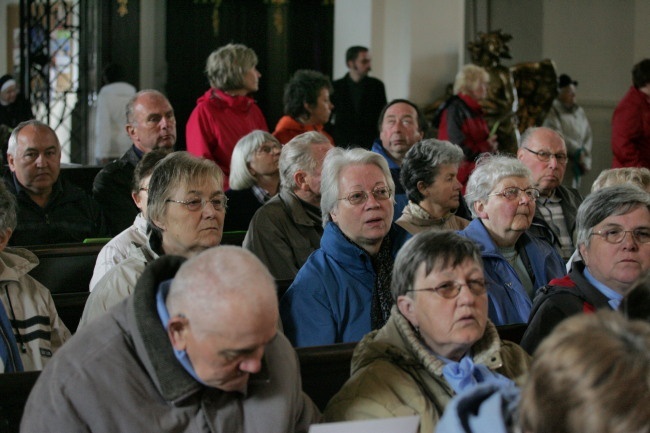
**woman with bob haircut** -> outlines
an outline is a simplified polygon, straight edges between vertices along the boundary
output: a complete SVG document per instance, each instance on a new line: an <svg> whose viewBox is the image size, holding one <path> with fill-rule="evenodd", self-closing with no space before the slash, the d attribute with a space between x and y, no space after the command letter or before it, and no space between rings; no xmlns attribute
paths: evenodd
<svg viewBox="0 0 650 433"><path fill-rule="evenodd" d="M224 173L224 186L227 190L232 152L238 140L253 130L269 130L263 114L255 101L248 95L257 91L261 75L257 69L258 58L253 50L241 44L228 44L212 52L206 62L206 74L211 87L197 101L197 105L192 112L186 126L186 146L188 151L194 155L215 161Z"/></svg>
<svg viewBox="0 0 650 433"><path fill-rule="evenodd" d="M475 243L450 231L426 231L416 235L405 244L396 257L391 287L395 305L385 326L366 335L356 347L352 360L351 377L342 388L330 401L324 413L325 420L333 421L420 415L420 433L429 433L433 431L445 408L454 395L481 383L509 383L527 373L530 357L514 343L500 340L495 326L488 318L488 298L480 251Z"/></svg>
<svg viewBox="0 0 650 433"><path fill-rule="evenodd" d="M311 70L297 70L285 87L284 94L284 116L278 121L273 134L283 145L296 136L309 131L316 131L326 136L334 146L334 140L324 129L324 125L328 122L332 111L334 107L330 100L330 95L332 91L332 86L329 77L317 71Z"/></svg>
<svg viewBox="0 0 650 433"><path fill-rule="evenodd" d="M646 404L650 392L650 324L642 321L629 321L616 312L600 311L593 314L584 314L572 317L561 323L538 347L521 397L519 423L523 433L646 433L650 430L650 405Z"/></svg>
<svg viewBox="0 0 650 433"><path fill-rule="evenodd" d="M230 182L230 189L225 192L230 204L230 212L227 213L224 225L224 231L247 230L252 217L258 209L278 192L280 187L279 160L282 146L276 138L266 131L256 130L244 136L237 142L231 159Z"/></svg>
<svg viewBox="0 0 650 433"><path fill-rule="evenodd" d="M425 139L415 144L406 154L400 170L400 180L406 191L409 201L396 223L412 234L431 229L440 230L461 230L469 224L468 220L454 215L461 203L461 192L462 186L457 178L459 165L464 159L463 153L460 147L450 142L433 139Z"/></svg>
<svg viewBox="0 0 650 433"><path fill-rule="evenodd" d="M485 69L477 65L467 64L461 69L456 76L453 89L454 95L447 103L442 113L437 139L448 140L462 148L465 158L459 169L458 178L462 185L466 185L469 175L473 171L475 159L482 153L496 151L498 147L496 135L490 133L480 103L488 96L488 85L490 77Z"/></svg>
<svg viewBox="0 0 650 433"><path fill-rule="evenodd" d="M469 178L465 199L475 219L459 233L479 244L485 268L489 301L489 317L497 326L506 324L527 323L536 291L554 278L561 278L565 273L564 264L557 251L546 242L526 233L531 225L535 212L536 201L540 192L534 188L530 170L519 160L511 156L484 154L477 162L476 168Z"/></svg>

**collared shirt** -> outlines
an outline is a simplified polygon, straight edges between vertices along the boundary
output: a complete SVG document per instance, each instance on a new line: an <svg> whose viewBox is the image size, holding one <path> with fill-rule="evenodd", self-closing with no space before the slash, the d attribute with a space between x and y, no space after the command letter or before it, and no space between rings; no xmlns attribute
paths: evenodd
<svg viewBox="0 0 650 433"><path fill-rule="evenodd" d="M595 279L586 266L584 270L584 275L587 280L600 292L606 297L608 298L608 302L613 310L617 310L622 300L623 295L606 286L606 285Z"/></svg>
<svg viewBox="0 0 650 433"><path fill-rule="evenodd" d="M550 198L540 197L536 202L537 205L544 219L555 232L560 234L558 238L561 246L561 253L563 258L571 257L575 249L566 222L561 205L561 199L554 191Z"/></svg>

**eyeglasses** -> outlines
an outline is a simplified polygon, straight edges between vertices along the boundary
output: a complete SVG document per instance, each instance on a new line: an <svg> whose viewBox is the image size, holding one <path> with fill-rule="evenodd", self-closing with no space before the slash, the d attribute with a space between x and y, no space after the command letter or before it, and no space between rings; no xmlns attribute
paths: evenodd
<svg viewBox="0 0 650 433"><path fill-rule="evenodd" d="M275 144L267 145L269 144L264 144L259 147L256 151L257 153L264 154L271 154L277 151L281 151L282 147L280 144Z"/></svg>
<svg viewBox="0 0 650 433"><path fill-rule="evenodd" d="M181 201L170 199L165 200L165 202L171 202L181 204L185 206L188 210L193 212L198 211L204 209L207 203L211 203L215 211L222 211L226 209L228 199L224 196L219 197L208 200L202 199L196 199L185 201Z"/></svg>
<svg viewBox="0 0 650 433"><path fill-rule="evenodd" d="M566 164L568 160L568 156L563 153L558 153L554 154L549 152L543 151L534 151L524 146L523 148L531 153L536 155L538 159L543 162L548 162L553 156L559 164Z"/></svg>
<svg viewBox="0 0 650 433"><path fill-rule="evenodd" d="M521 192L524 192L528 198L532 200L536 200L540 195L540 191L534 188L528 188L524 189L517 187L509 187L499 192L488 194L488 196L502 196L508 200L517 200L520 196Z"/></svg>
<svg viewBox="0 0 650 433"><path fill-rule="evenodd" d="M640 228L632 230L624 230L621 228L612 228L607 230L592 231L590 235L597 235L603 237L605 241L611 244L619 244L624 240L627 233L631 233L632 236L636 242L641 243L650 243L650 229Z"/></svg>
<svg viewBox="0 0 650 433"><path fill-rule="evenodd" d="M354 191L349 193L346 197L339 198L338 200L346 200L352 205L357 205L362 204L366 202L369 196L368 192L364 191ZM391 198L392 192L390 188L384 187L377 187L370 192L376 200L387 200Z"/></svg>
<svg viewBox="0 0 650 433"><path fill-rule="evenodd" d="M457 281L447 281L434 288L426 288L409 290L406 292L415 292L422 291L433 292L445 299L452 299L457 297L461 290L462 286L466 286L474 296L479 296L485 294L487 290L485 281L481 279L468 280L466 283L461 283Z"/></svg>

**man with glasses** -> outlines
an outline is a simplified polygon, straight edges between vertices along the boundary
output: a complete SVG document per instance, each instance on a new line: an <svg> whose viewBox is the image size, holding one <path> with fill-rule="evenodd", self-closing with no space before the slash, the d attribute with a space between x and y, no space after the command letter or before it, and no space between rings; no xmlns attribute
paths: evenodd
<svg viewBox="0 0 650 433"><path fill-rule="evenodd" d="M620 185L601 189L589 195L581 205L577 214L577 245L583 262L574 262L572 269L565 277L551 280L548 285L540 289L535 299L527 330L522 340L522 347L531 353L556 325L566 318L581 312L592 312L599 309L615 310L638 278L650 268L650 195L636 186Z"/></svg>
<svg viewBox="0 0 650 433"><path fill-rule="evenodd" d="M534 235L546 241L557 249L561 256L565 261L569 259L576 248L573 239L575 235L575 216L578 208L583 198L576 189L564 186L562 184L568 160L565 142L561 134L549 128L543 127L529 128L523 135L517 155L518 159L531 170L535 187L540 191L540 196L536 201L535 215L529 231Z"/></svg>

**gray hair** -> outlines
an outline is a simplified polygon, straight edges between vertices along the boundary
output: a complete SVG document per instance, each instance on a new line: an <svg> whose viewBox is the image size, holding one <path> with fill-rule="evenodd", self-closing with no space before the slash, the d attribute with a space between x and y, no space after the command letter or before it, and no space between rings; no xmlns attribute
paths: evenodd
<svg viewBox="0 0 650 433"><path fill-rule="evenodd" d="M8 191L3 182L0 182L0 231L4 232L8 229L13 231L17 224L17 203L15 195Z"/></svg>
<svg viewBox="0 0 650 433"><path fill-rule="evenodd" d="M476 166L469 178L466 187L465 199L473 217L478 217L473 204L478 201L488 201L488 195L500 181L506 178L512 177L527 178L532 184L532 177L531 172L523 163L513 156L502 154L493 155L491 154L483 154L476 160Z"/></svg>
<svg viewBox="0 0 650 433"><path fill-rule="evenodd" d="M223 173L214 161L196 157L185 151L179 151L170 154L156 164L149 182L149 186L147 206L147 219L149 226L162 239L162 232L156 225L154 221L164 221L166 217L166 202L175 190L183 186L191 186L199 184L207 179L213 178L222 188L223 182Z"/></svg>
<svg viewBox="0 0 650 433"><path fill-rule="evenodd" d="M321 208L323 223L325 227L331 220L330 212L337 208L340 194L339 188L340 174L345 167L353 165L375 165L381 169L388 185L394 195L395 186L386 160L379 154L360 148L342 149L344 148L335 147L328 152L323 164L321 179ZM394 196L390 199L394 203Z"/></svg>
<svg viewBox="0 0 650 433"><path fill-rule="evenodd" d="M423 182L427 187L434 183L436 176L438 175L440 166L451 164L459 165L464 159L464 155L462 150L459 146L448 141L433 139L425 139L415 144L406 154L402 163L400 175L400 180L406 191L409 200L415 203L420 203L424 198L418 187L418 182Z"/></svg>
<svg viewBox="0 0 650 433"><path fill-rule="evenodd" d="M593 227L594 227L608 217L618 215L624 215L638 208L644 206L650 210L650 194L636 186L630 185L616 185L601 189L588 195L578 208L576 220L577 234L577 244L582 245L589 246Z"/></svg>
<svg viewBox="0 0 650 433"><path fill-rule="evenodd" d="M233 151L230 165L229 184L231 189L236 190L241 190L250 188L257 183L257 179L252 175L249 169L249 164L252 160L253 155L265 142L271 142L279 146L280 142L272 135L265 131L259 130L255 130L242 137L236 144Z"/></svg>
<svg viewBox="0 0 650 433"><path fill-rule="evenodd" d="M244 88L244 76L249 70L257 65L258 59L254 50L242 44L233 44L231 43L219 48L211 53L207 58L205 72L211 87L226 91Z"/></svg>
<svg viewBox="0 0 650 433"><path fill-rule="evenodd" d="M453 88L453 93L457 95L460 91L466 93L468 90L473 89L480 80L489 81L490 77L487 71L482 67L472 64L468 64L463 66L456 76Z"/></svg>
<svg viewBox="0 0 650 433"><path fill-rule="evenodd" d="M318 161L314 157L312 150L312 145L319 144L328 144L330 143L327 137L320 133L315 131L309 131L301 134L295 137L283 146L279 161L279 168L282 188L288 191L295 191L298 187L294 179L294 175L297 171L302 170L308 173L313 173L318 165Z"/></svg>
<svg viewBox="0 0 650 433"><path fill-rule="evenodd" d="M161 92L157 90L153 89L143 89L136 93L129 101L126 106L126 123L133 126L138 125L134 117L134 112L135 106L140 97L150 94L159 96L163 98L168 102L168 98Z"/></svg>
<svg viewBox="0 0 650 433"><path fill-rule="evenodd" d="M47 124L41 121L34 119L28 120L20 123L13 129L8 141L7 154L15 157L18 146L18 136L22 129L28 126L32 126L36 128L41 128L49 130L56 139L57 143L60 148L60 143L58 137L53 129Z"/></svg>
<svg viewBox="0 0 650 433"><path fill-rule="evenodd" d="M415 235L404 244L396 256L392 275L391 290L395 302L399 296L407 295L414 287L417 272L421 264L425 265L425 275L429 275L435 268L441 270L451 267L456 267L468 259L472 260L483 268L483 264L480 251L476 243L452 231L437 231L429 230Z"/></svg>
<svg viewBox="0 0 650 433"><path fill-rule="evenodd" d="M530 148L530 142L532 138L535 133L542 130L547 131L553 133L559 137L565 143L565 139L562 133L556 130L547 127L539 126L534 127L530 127L525 130L521 137L519 141L519 148L523 148L526 147Z"/></svg>

